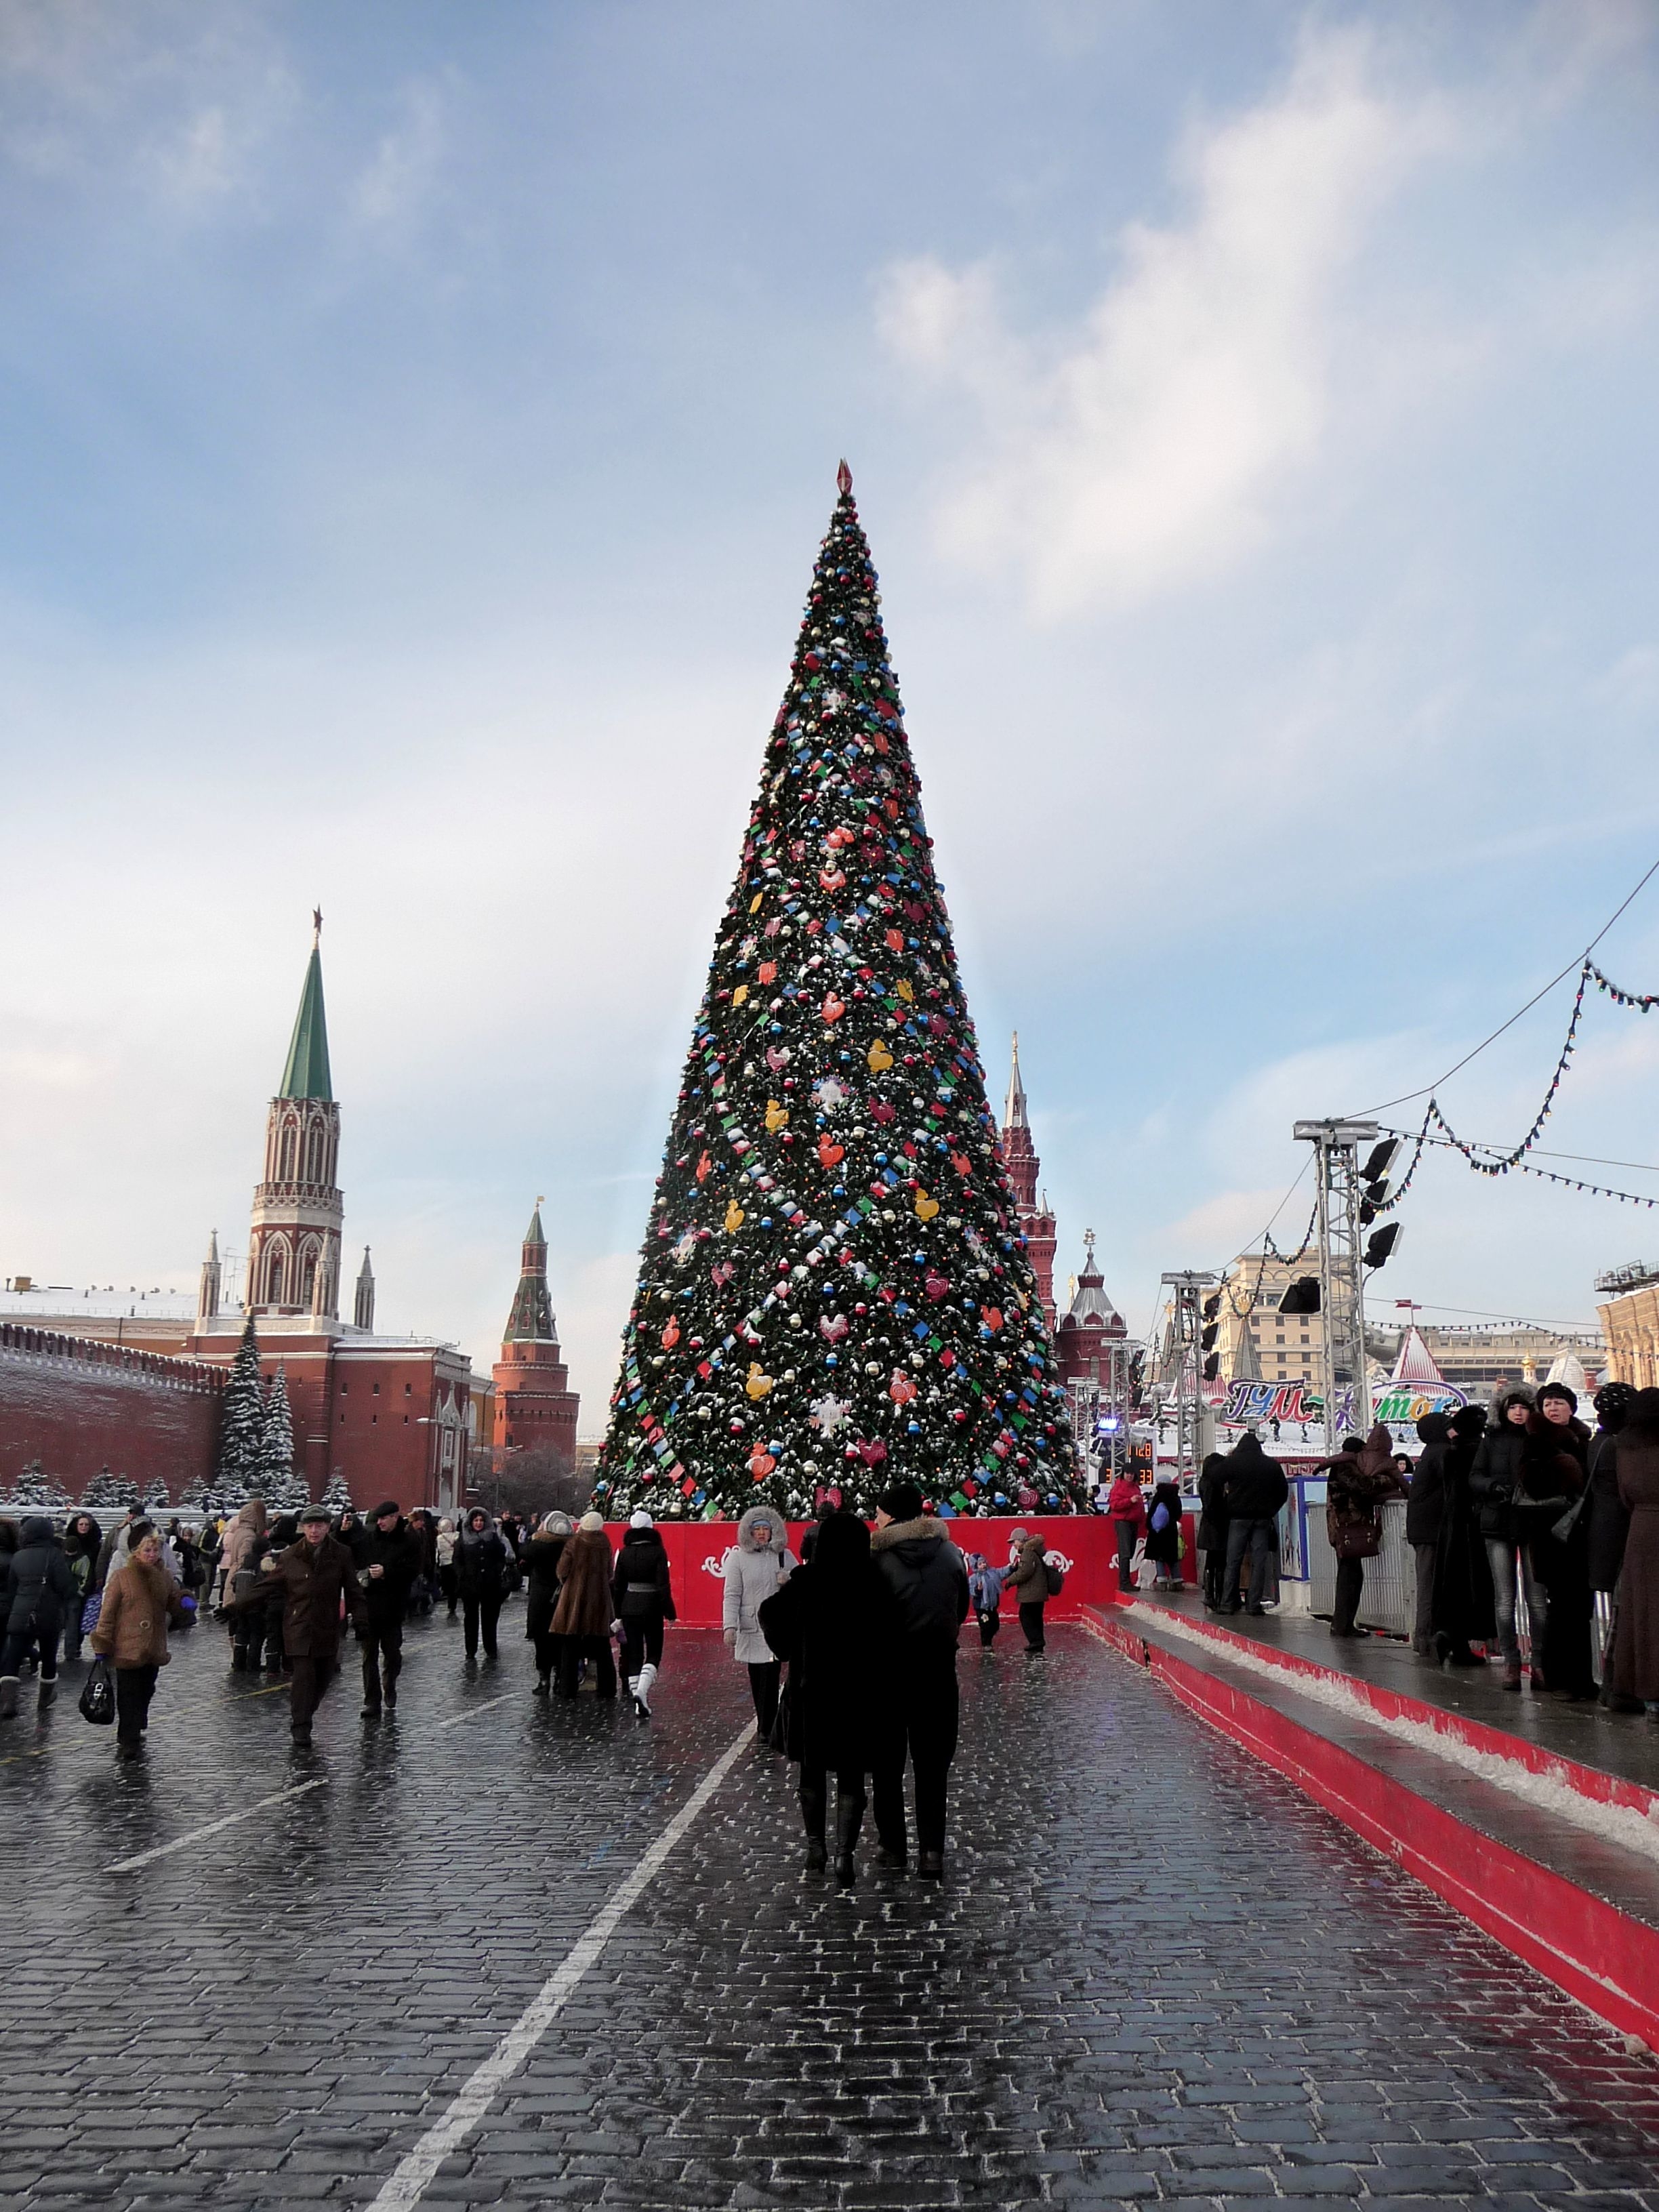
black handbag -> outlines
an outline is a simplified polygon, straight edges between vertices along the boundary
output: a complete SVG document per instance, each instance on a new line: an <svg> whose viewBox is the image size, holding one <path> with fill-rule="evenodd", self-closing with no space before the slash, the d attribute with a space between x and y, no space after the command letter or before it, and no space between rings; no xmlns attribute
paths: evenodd
<svg viewBox="0 0 1659 2212"><path fill-rule="evenodd" d="M106 1725L113 1723L116 1712L115 1689L107 1662L100 1656L95 1659L84 1686L79 1701L79 1711L85 1720L94 1725Z"/></svg>

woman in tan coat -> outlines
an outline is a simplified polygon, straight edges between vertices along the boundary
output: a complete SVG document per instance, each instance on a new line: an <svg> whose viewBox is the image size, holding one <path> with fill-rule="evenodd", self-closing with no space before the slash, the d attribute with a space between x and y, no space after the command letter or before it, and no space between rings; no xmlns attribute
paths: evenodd
<svg viewBox="0 0 1659 2212"><path fill-rule="evenodd" d="M169 1620L183 1623L190 1618L177 1586L161 1566L161 1540L152 1523L136 1524L127 1560L107 1578L96 1626L90 1638L93 1652L111 1662L116 1686L118 1756L134 1757L141 1753L148 1712L161 1668L171 1661L167 1640Z"/></svg>
<svg viewBox="0 0 1659 2212"><path fill-rule="evenodd" d="M612 1561L603 1517L592 1509L582 1516L576 1533L567 1544L558 1563L559 1595L550 1625L551 1635L562 1640L559 1647L558 1694L568 1698L576 1695L580 1662L590 1659L594 1663L598 1696L614 1698L617 1686L610 1634Z"/></svg>

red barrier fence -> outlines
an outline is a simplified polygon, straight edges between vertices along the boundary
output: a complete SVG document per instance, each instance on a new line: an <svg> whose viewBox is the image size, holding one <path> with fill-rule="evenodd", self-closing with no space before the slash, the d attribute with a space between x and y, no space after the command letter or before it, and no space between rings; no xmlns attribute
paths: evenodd
<svg viewBox="0 0 1659 2212"><path fill-rule="evenodd" d="M1057 1620L1076 1616L1087 1606L1110 1603L1117 1584L1115 1526L1104 1516L1082 1515L1073 1516L963 1517L943 1523L960 1550L981 1553L993 1567L1006 1565L1011 1533L1018 1526L1045 1537L1050 1556L1065 1568L1065 1587L1060 1597L1049 1601L1049 1617ZM687 1626L719 1628L721 1619L724 1559L738 1537L736 1522L664 1521L657 1524L667 1551L679 1623ZM1195 1579L1194 1521L1185 1521L1186 1546L1182 1571L1188 1581ZM799 1559L801 1537L809 1523L793 1522L788 1528L789 1549ZM610 1523L606 1532L615 1550L625 1532L625 1524Z"/></svg>

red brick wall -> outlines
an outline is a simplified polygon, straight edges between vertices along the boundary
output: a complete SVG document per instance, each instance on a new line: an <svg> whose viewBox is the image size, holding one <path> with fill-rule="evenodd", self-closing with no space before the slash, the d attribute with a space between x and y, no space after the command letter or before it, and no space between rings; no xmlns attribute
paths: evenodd
<svg viewBox="0 0 1659 2212"><path fill-rule="evenodd" d="M216 1443L223 1377L216 1369L7 1323L0 1325L0 1488L9 1489L24 1467L37 1459L75 1497L104 1468L144 1486L159 1476L174 1497L197 1476L210 1476Z"/></svg>

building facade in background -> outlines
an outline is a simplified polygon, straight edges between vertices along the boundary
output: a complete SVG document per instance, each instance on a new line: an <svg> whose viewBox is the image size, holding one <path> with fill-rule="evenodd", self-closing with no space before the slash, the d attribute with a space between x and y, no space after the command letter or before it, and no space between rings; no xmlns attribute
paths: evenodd
<svg viewBox="0 0 1659 2212"><path fill-rule="evenodd" d="M1608 1377L1641 1388L1659 1387L1659 1267L1631 1261L1597 1278L1594 1286L1601 1299L1598 1310L1607 1348Z"/></svg>

